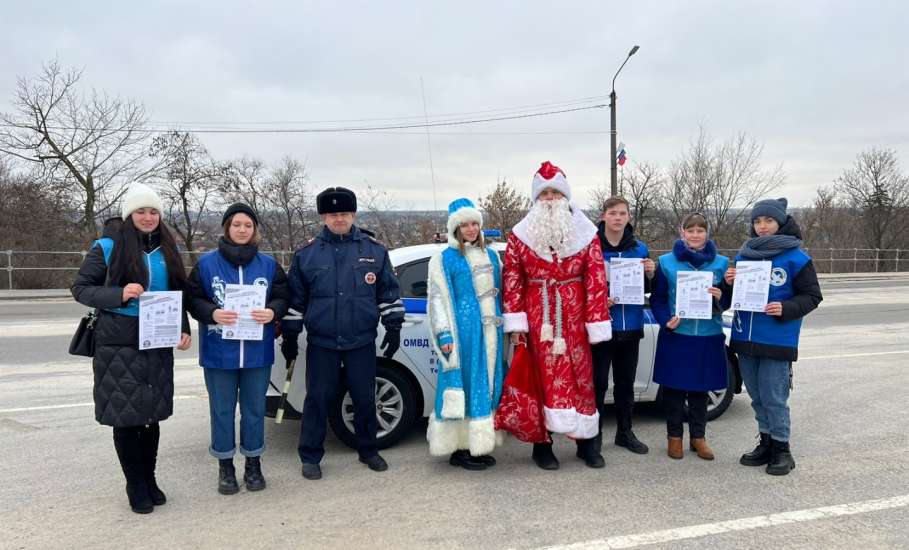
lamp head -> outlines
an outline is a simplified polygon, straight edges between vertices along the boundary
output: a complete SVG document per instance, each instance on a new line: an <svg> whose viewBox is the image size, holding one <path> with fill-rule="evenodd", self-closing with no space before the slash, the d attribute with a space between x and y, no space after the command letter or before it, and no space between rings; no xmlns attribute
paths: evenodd
<svg viewBox="0 0 909 550"><path fill-rule="evenodd" d="M632 49L630 51L628 55L628 57L629 57L635 54L639 49L639 45L634 45Z"/></svg>

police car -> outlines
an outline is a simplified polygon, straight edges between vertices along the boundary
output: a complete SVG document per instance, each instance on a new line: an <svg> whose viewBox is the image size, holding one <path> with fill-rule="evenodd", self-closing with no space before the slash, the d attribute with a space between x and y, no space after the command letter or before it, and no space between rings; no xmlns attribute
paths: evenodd
<svg viewBox="0 0 909 550"><path fill-rule="evenodd" d="M436 357L429 340L431 336L426 310L428 261L448 244L428 244L399 248L388 252L399 281L406 314L401 335L401 348L392 359L386 359L379 353L377 358L376 411L378 424L377 441L379 448L387 448L407 435L415 423L431 414L434 402L437 373ZM660 387L652 379L656 344L659 328L648 307L645 311L644 337L641 342L634 397L640 403L660 400ZM730 405L734 394L741 393L742 381L736 356L726 347L729 386L725 390L709 393L708 420L717 419ZM343 390L329 417L329 424L339 439L351 447L356 447L353 420L353 404L347 391ZM300 418L305 394L305 338L300 338L300 352L293 374L284 414L285 418ZM285 363L279 359L273 367L267 398L267 414L273 417L279 405L286 376ZM728 341L731 316L724 317L724 329ZM502 255L505 247L504 243L493 243L493 247ZM382 341L384 330L380 323L377 344ZM613 403L612 394L607 392L607 403Z"/></svg>

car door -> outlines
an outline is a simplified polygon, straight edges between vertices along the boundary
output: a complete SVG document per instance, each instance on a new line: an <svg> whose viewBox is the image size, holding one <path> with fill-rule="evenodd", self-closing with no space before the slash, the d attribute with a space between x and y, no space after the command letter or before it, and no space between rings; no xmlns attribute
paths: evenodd
<svg viewBox="0 0 909 550"><path fill-rule="evenodd" d="M427 305L427 287L429 258L427 257L394 267L401 289L401 295L405 308L405 321L402 329L401 350L417 370L418 374L435 387L437 375L435 356L430 340L432 336L426 311Z"/></svg>

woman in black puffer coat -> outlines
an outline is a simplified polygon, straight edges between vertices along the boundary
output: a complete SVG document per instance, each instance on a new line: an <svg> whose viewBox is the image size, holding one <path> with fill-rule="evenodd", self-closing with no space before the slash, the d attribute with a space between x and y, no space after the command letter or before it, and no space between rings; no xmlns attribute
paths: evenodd
<svg viewBox="0 0 909 550"><path fill-rule="evenodd" d="M123 199L122 220L106 224L103 237L93 243L71 288L74 297L81 304L98 309L99 316L95 328L95 351L93 360L95 417L99 423L113 427L114 444L127 482L126 489L132 511L139 513L150 513L154 506L166 503L166 497L156 484L155 471L160 431L159 422L169 417L173 410L173 350L169 348L138 350L138 297L145 291L186 290L186 273L173 237L160 219L161 200L153 190L142 184L133 184ZM190 329L185 307L182 313L182 337L177 349L184 350L190 347Z"/></svg>

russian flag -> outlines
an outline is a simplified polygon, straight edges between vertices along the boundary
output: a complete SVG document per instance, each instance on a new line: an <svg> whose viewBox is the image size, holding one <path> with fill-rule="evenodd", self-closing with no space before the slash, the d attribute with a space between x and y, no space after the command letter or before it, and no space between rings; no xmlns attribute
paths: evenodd
<svg viewBox="0 0 909 550"><path fill-rule="evenodd" d="M619 151L617 154L617 164L622 167L625 163L627 159L626 151L624 147L624 145Z"/></svg>

